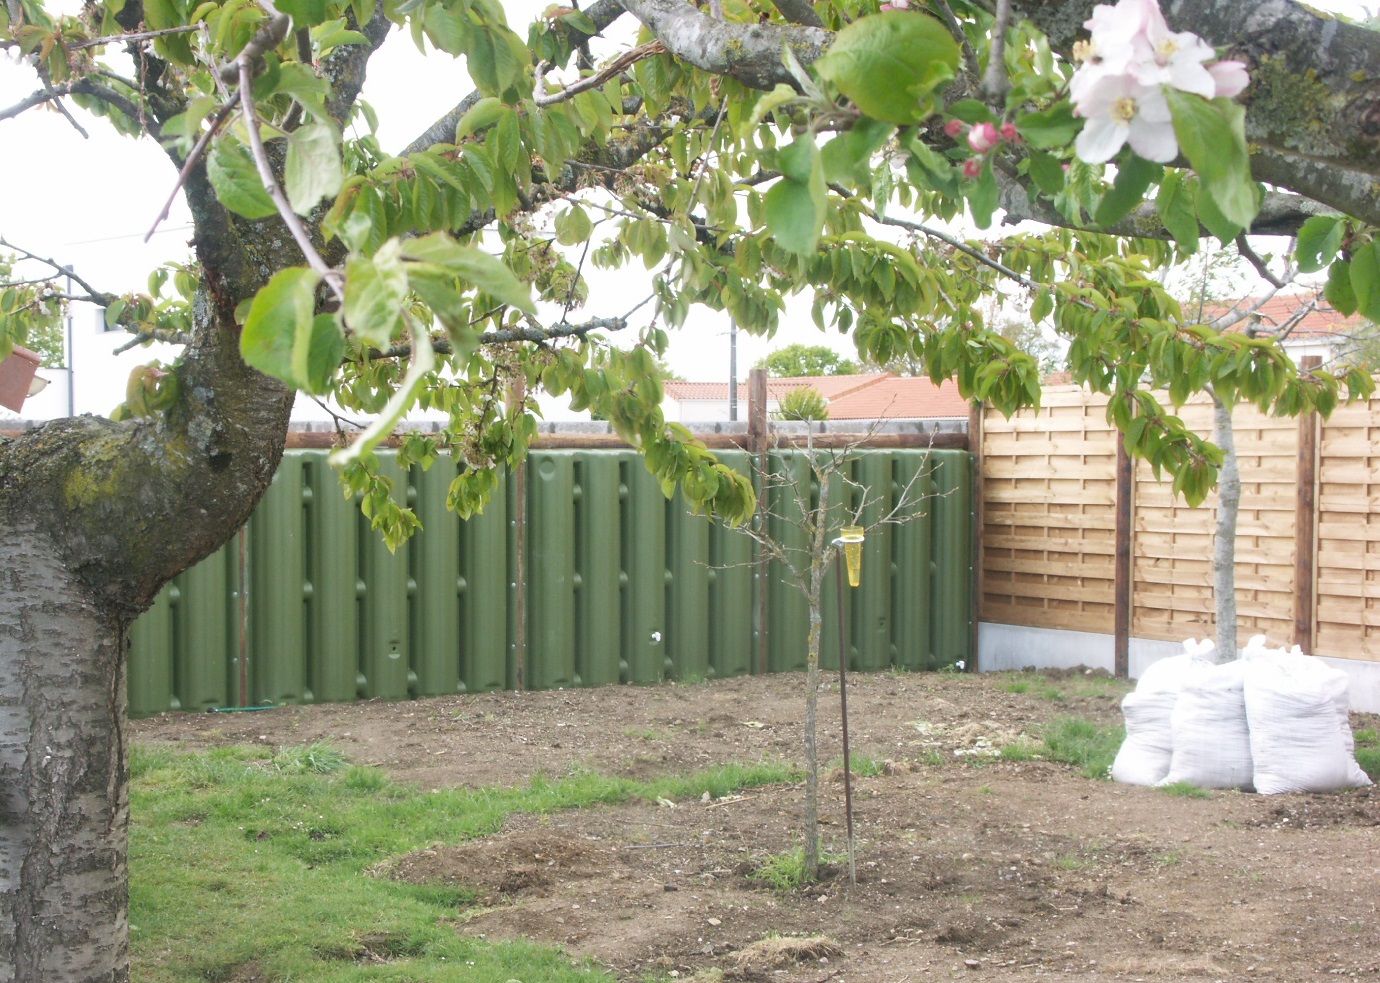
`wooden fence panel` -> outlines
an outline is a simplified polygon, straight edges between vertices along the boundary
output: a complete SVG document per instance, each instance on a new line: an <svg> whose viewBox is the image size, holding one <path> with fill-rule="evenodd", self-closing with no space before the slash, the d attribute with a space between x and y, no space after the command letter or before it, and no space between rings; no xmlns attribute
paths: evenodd
<svg viewBox="0 0 1380 983"><path fill-rule="evenodd" d="M982 537L981 608L985 621L1109 633L1114 619L1115 436L1105 422L1105 405L1091 405L1083 392L1073 386L1046 390L1040 411L1007 418L988 410L982 420L982 449L984 500Z"/></svg>
<svg viewBox="0 0 1380 983"><path fill-rule="evenodd" d="M1380 661L1380 397L1366 402L1339 407L1321 427L1317 500L1317 524L1315 644L1316 653L1342 658Z"/></svg>
<svg viewBox="0 0 1380 983"><path fill-rule="evenodd" d="M1105 415L1106 398L1071 387L1046 388L1041 411L1020 413L1009 422L990 410L983 417L982 461L985 486L981 583L983 620L1009 624L1110 633L1114 624L1115 432ZM1236 409L1234 431L1242 480L1236 571L1241 640L1264 633L1274 645L1293 642L1299 429L1297 420L1274 418L1247 406ZM1331 622L1319 618L1318 653L1346 655L1336 641L1341 619L1358 617L1348 647L1380 659L1380 517L1372 517L1380 500L1380 403L1352 418L1340 411L1323 434L1331 439L1328 506L1320 515L1320 549L1330 544L1336 558L1319 562L1320 580L1328 577ZM1156 481L1147 463L1136 462L1132 500L1132 636L1167 640L1211 636L1215 630L1212 589L1213 504L1192 509L1172 493L1169 481ZM1211 403L1204 396L1183 407L1179 415L1196 431L1208 436L1212 423ZM1357 541L1357 517L1371 525L1364 545Z"/></svg>
<svg viewBox="0 0 1380 983"><path fill-rule="evenodd" d="M1292 640L1297 448L1297 421L1266 416L1248 405L1235 409L1233 425L1242 489L1237 535L1236 574L1239 640L1263 633L1276 645ZM1195 509L1173 494L1169 481L1158 481L1144 460L1137 462L1134 535L1133 636L1164 640L1211 636L1215 631L1212 562L1216 509L1211 500ZM1212 429L1212 403L1204 396L1185 405L1178 414L1197 433L1209 435Z"/></svg>

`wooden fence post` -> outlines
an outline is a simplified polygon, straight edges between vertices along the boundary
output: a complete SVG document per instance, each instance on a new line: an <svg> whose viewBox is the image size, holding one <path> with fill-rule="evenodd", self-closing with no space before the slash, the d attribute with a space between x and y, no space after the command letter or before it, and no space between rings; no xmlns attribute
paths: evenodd
<svg viewBox="0 0 1380 983"><path fill-rule="evenodd" d="M983 421L984 405L979 399L971 402L967 428L969 448L973 466L972 494L973 500L971 602L972 617L969 671L975 672L980 671L979 647L982 612L983 530L985 512L983 470Z"/></svg>
<svg viewBox="0 0 1380 983"><path fill-rule="evenodd" d="M1132 534L1133 512L1132 500L1134 472L1131 459L1125 447L1124 436L1118 428L1116 446L1115 544L1114 584L1114 673L1119 678L1129 678L1129 644L1131 632L1133 594Z"/></svg>
<svg viewBox="0 0 1380 983"><path fill-rule="evenodd" d="M765 369L751 369L749 376L749 408L748 421L749 451L756 455L757 490L757 511L753 520L759 528L767 522L766 503L767 492L766 473L768 442L767 401L767 374ZM769 586L768 581L769 567L766 550L761 544L755 542L758 591L758 674L765 675L768 670L768 645L767 630Z"/></svg>
<svg viewBox="0 0 1380 983"><path fill-rule="evenodd" d="M1316 555L1318 451L1319 418L1315 412L1300 415L1298 437L1296 507L1293 631L1293 643L1310 655L1314 649L1314 622L1316 583ZM1298 367L1303 373L1321 366L1321 356L1303 356Z"/></svg>

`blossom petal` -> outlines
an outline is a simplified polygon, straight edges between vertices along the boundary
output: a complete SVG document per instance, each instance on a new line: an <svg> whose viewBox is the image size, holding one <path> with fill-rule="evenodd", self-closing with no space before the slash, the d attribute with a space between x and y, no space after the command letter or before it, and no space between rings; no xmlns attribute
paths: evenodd
<svg viewBox="0 0 1380 983"><path fill-rule="evenodd" d="M1243 62L1232 60L1224 60L1208 66L1207 70L1215 81L1216 87L1213 97L1220 97L1231 98L1243 91L1249 83L1249 77L1247 73L1246 66Z"/></svg>
<svg viewBox="0 0 1380 983"><path fill-rule="evenodd" d="M1088 163L1102 163L1111 159L1120 149L1126 141L1130 130L1128 124L1114 120L1109 115L1099 115L1089 119L1075 140L1075 149L1078 157Z"/></svg>
<svg viewBox="0 0 1380 983"><path fill-rule="evenodd" d="M1160 163L1169 163L1178 156L1177 140L1171 123L1153 122L1138 116L1130 122L1128 138L1131 147L1138 155L1147 160Z"/></svg>

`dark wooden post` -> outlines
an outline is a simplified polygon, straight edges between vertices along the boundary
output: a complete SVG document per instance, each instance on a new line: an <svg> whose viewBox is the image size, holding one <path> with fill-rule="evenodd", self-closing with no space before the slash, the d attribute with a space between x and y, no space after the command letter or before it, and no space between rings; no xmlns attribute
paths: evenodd
<svg viewBox="0 0 1380 983"><path fill-rule="evenodd" d="M1314 611L1316 584L1316 495L1318 467L1319 421L1317 414L1309 412L1300 416L1297 451L1297 468L1293 632L1293 642L1308 654L1312 654L1314 646ZM1319 367L1322 361L1320 356L1305 356L1300 361L1300 370L1306 372Z"/></svg>
<svg viewBox="0 0 1380 983"><path fill-rule="evenodd" d="M526 571L526 522L528 505L526 495L526 461L525 456L513 475L516 486L514 496L516 504L514 517L515 527L514 572L515 594L515 688L517 692L525 691L526 673L526 606L527 594ZM526 379L521 377L514 380L507 395L507 405L510 415L523 411L526 394Z"/></svg>
<svg viewBox="0 0 1380 983"><path fill-rule="evenodd" d="M757 510L753 520L760 531L768 521L766 509L767 487L766 476L768 441L767 404L767 372L763 369L752 369L749 375L748 435L750 453L756 454L756 476ZM769 567L766 549L758 542L755 546L758 592L758 673L764 675L768 670L768 646L767 629L769 590L768 578Z"/></svg>
<svg viewBox="0 0 1380 983"><path fill-rule="evenodd" d="M983 451L983 415L984 407L982 401L973 401L970 405L967 431L968 443L973 469L972 490L973 504L971 556L972 567L971 586L971 609L972 615L969 671L976 672L980 670L979 644L982 613L983 567L983 531L985 519L985 497Z"/></svg>
<svg viewBox="0 0 1380 983"><path fill-rule="evenodd" d="M1114 673L1119 678L1129 678L1129 644L1131 632L1133 594L1132 586L1133 568L1132 562L1133 482L1134 473L1131 459L1125 447L1124 436L1118 429L1116 446L1115 543L1114 586Z"/></svg>

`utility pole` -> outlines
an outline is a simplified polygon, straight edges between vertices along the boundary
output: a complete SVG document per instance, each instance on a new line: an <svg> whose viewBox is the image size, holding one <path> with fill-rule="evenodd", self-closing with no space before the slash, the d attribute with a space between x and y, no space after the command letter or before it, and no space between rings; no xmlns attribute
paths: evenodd
<svg viewBox="0 0 1380 983"><path fill-rule="evenodd" d="M736 422L738 418L737 408L738 404L737 392L738 383L737 378L737 330L736 319L730 318L730 355L728 405L728 418L730 422Z"/></svg>

